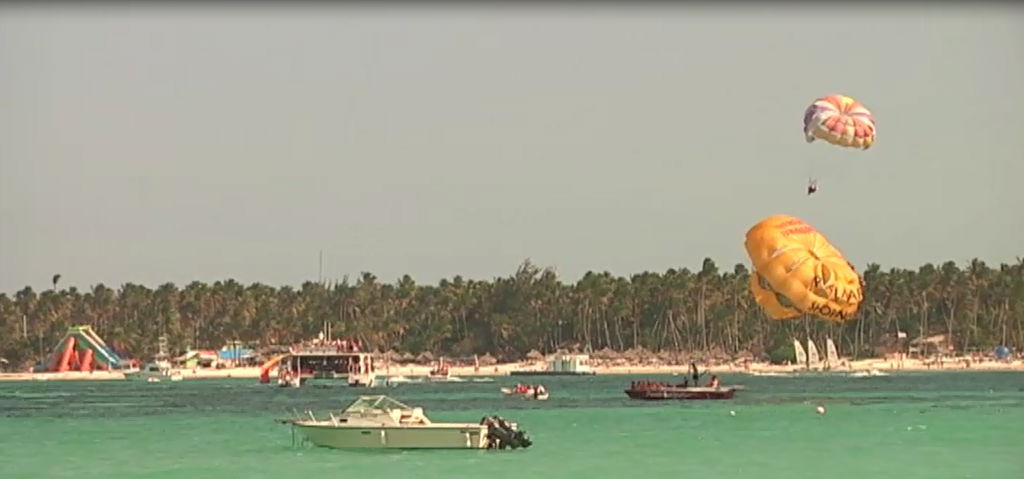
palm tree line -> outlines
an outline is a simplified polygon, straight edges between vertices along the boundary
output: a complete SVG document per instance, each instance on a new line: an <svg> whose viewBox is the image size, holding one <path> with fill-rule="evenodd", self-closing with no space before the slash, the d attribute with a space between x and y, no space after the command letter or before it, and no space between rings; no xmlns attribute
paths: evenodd
<svg viewBox="0 0 1024 479"><path fill-rule="evenodd" d="M552 268L541 268L526 260L513 274L488 281L468 280L458 276L428 285L418 284L408 275L386 284L370 273L362 273L355 281L307 282L298 287L240 283L230 279L209 284L193 282L181 288L169 282L154 288L128 283L115 290L100 283L83 292L74 287L58 289L59 274L53 277L53 289L37 292L28 286L10 296L0 293L0 356L17 365L43 359L71 325L89 324L124 357L146 358L156 353L158 336L166 336L171 349L216 348L232 340L270 345L289 344L316 336L327 322L336 337L357 337L376 350L463 357L486 353L502 359L522 359L532 350L550 352L560 349L665 352L700 359L749 357L762 360L788 346L794 337L833 338L844 356L871 357L899 331L911 337L948 334L958 352L989 351L1001 344L1019 351L1024 347L1024 260L992 267L975 258L962 268L952 261L910 269L888 269L872 263L863 271L865 298L854 321L836 323L808 318L785 321L768 320L748 292L749 270L743 263L723 271L708 257L697 272L683 268L621 276L590 271L574 283L562 282Z"/></svg>

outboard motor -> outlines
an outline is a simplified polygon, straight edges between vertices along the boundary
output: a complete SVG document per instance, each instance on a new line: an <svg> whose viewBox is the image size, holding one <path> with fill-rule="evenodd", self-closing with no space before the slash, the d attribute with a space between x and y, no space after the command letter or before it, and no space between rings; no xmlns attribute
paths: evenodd
<svg viewBox="0 0 1024 479"><path fill-rule="evenodd" d="M519 430L517 424L509 422L498 416L492 416L482 418L481 425L488 425L487 442L487 449L527 448L531 446L532 442L524 431Z"/></svg>

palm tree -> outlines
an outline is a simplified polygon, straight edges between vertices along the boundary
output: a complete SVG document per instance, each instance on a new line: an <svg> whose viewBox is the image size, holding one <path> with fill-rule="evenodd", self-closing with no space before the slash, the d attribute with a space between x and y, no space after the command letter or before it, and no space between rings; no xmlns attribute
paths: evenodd
<svg viewBox="0 0 1024 479"><path fill-rule="evenodd" d="M380 283L372 273L362 272L355 284L306 282L297 289L289 286L243 285L231 279L211 283L192 282L180 289L170 282L153 289L128 282L115 291L99 283L81 294L73 287L58 291L60 275L53 276L53 288L38 294L27 286L10 296L0 293L0 356L21 360L41 359L70 324L90 324L122 354L135 355L152 354L158 335L167 335L174 348L217 347L232 339L286 344L316 335L327 324L335 337L355 336L378 349L424 351L439 355L491 354L507 358L520 358L531 350L546 351L565 348L702 353L764 354L787 344L797 328L816 338L829 333L857 358L897 331L914 331L922 337L943 329L961 351L1001 344L1024 349L1024 259L992 269L976 258L960 269L953 261L913 269L883 268L871 263L863 272L864 299L855 320L841 325L810 319L805 323L767 320L753 301L748 288L750 273L743 264L721 274L712 258L705 258L696 274L684 268L619 277L607 272L588 272L573 283L563 283L552 268L541 268L526 260L512 274L489 281L467 280L458 276L430 285L417 283L406 274L389 284Z"/></svg>

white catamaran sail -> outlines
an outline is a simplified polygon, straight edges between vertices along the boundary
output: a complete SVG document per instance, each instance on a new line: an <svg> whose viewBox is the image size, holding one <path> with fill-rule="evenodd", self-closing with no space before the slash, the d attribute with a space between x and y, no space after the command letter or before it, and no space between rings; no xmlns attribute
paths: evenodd
<svg viewBox="0 0 1024 479"><path fill-rule="evenodd" d="M802 365L806 365L807 361L807 355L803 347L799 341L794 338L793 343L795 354L796 364Z"/></svg>
<svg viewBox="0 0 1024 479"><path fill-rule="evenodd" d="M837 351L835 344L831 338L828 338L826 345L826 365L830 368L839 366L839 359Z"/></svg>
<svg viewBox="0 0 1024 479"><path fill-rule="evenodd" d="M808 339L807 353L808 359L808 367L816 367L820 366L820 360L819 353L815 344L809 337Z"/></svg>

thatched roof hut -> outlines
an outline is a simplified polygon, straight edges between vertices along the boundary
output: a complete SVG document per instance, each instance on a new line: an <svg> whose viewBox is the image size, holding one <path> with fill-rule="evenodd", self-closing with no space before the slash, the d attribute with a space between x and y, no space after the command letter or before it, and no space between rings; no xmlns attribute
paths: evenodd
<svg viewBox="0 0 1024 479"><path fill-rule="evenodd" d="M642 364L647 362L653 355L650 351L641 346L642 347L635 347L628 350L623 353L622 357L632 362Z"/></svg>
<svg viewBox="0 0 1024 479"><path fill-rule="evenodd" d="M621 355L620 353L607 347L604 348L593 353L591 356L593 359L604 360L613 360L620 357Z"/></svg>
<svg viewBox="0 0 1024 479"><path fill-rule="evenodd" d="M489 353L479 357L479 364L482 366L489 366L497 364L498 360L493 356Z"/></svg>

